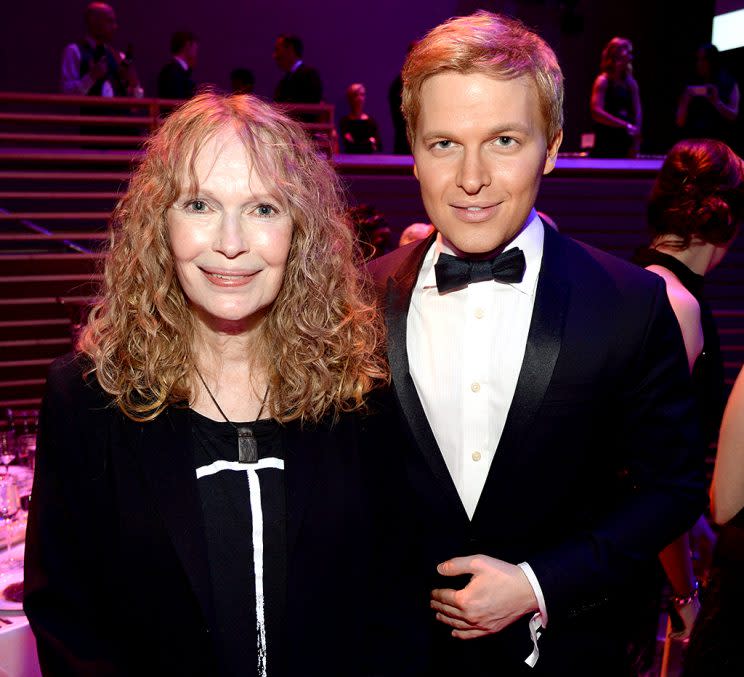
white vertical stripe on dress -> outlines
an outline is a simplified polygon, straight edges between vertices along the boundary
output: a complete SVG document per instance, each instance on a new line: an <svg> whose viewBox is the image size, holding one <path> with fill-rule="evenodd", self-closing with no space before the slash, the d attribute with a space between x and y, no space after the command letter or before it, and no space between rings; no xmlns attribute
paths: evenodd
<svg viewBox="0 0 744 677"><path fill-rule="evenodd" d="M200 478L226 470L245 472L248 479L251 510L256 608L257 638L258 674L262 677L267 677L267 657L264 590L263 579L264 574L263 559L264 554L263 531L263 516L261 498L261 490L258 470L267 468L284 469L284 460L275 458L264 458L253 464L221 460L216 461L207 466L197 467L196 476Z"/></svg>
<svg viewBox="0 0 744 677"><path fill-rule="evenodd" d="M250 468L246 471L248 476L252 518L252 530L254 561L254 571L256 606L257 639L258 673L261 677L267 677L267 659L263 575L263 518L261 500L261 491L259 478L256 470Z"/></svg>

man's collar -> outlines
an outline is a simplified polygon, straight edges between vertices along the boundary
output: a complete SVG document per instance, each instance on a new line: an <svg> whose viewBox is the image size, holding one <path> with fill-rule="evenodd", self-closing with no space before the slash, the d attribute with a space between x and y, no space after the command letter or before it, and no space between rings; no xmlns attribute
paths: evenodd
<svg viewBox="0 0 744 677"><path fill-rule="evenodd" d="M303 63L303 59L298 59L292 66L289 71L290 73L294 73L297 69L301 67Z"/></svg>
<svg viewBox="0 0 744 677"><path fill-rule="evenodd" d="M173 55L173 59L182 67L184 71L188 71L189 69L188 65L184 59L176 55Z"/></svg>
<svg viewBox="0 0 744 677"><path fill-rule="evenodd" d="M504 252L517 247L522 249L525 257L526 267L523 279L518 283L511 283L510 286L527 295L534 295L536 289L542 258L544 242L544 227L534 208L527 218L524 226L513 240L505 247ZM438 233L433 245L429 250L422 265L422 273L424 271L423 288L437 287L434 267L441 253L456 255L443 239L442 234Z"/></svg>

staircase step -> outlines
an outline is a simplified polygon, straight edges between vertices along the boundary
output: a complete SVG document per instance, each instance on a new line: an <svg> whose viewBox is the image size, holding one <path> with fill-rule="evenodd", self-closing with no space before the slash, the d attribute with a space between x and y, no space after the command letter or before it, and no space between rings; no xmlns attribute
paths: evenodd
<svg viewBox="0 0 744 677"><path fill-rule="evenodd" d="M34 297L92 296L98 291L103 275L93 274L61 274L59 275L34 275L0 276L0 298L15 298L20 299Z"/></svg>
<svg viewBox="0 0 744 677"><path fill-rule="evenodd" d="M27 277L29 272L33 271L33 275L86 274L99 272L104 253L41 253L39 254L6 254L0 255L0 268L3 276L20 276Z"/></svg>
<svg viewBox="0 0 744 677"><path fill-rule="evenodd" d="M12 362L55 358L69 351L72 346L71 336L68 329L67 336L58 338L51 338L43 339L39 338L15 340L0 340L0 369L5 364Z"/></svg>

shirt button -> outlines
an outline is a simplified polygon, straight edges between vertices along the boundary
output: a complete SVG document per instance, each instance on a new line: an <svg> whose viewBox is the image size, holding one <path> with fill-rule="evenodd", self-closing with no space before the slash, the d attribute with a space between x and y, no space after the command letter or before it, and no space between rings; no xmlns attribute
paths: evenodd
<svg viewBox="0 0 744 677"><path fill-rule="evenodd" d="M481 387L479 383L477 382L475 382L471 384L471 391L475 393L479 392Z"/></svg>
<svg viewBox="0 0 744 677"><path fill-rule="evenodd" d="M476 462L480 460L481 460L481 453L477 451L476 451L471 454L472 459Z"/></svg>
<svg viewBox="0 0 744 677"><path fill-rule="evenodd" d="M485 311L481 308L477 308L474 312L475 317L478 319L482 319L485 315Z"/></svg>

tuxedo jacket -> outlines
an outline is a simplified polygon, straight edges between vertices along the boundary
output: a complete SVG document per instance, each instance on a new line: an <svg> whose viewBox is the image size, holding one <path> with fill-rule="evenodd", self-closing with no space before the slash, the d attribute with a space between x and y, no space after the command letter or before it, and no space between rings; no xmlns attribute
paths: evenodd
<svg viewBox="0 0 744 677"><path fill-rule="evenodd" d="M612 674L624 660L628 613L659 551L693 523L706 506L703 465L704 452L696 426L687 364L679 327L668 303L662 278L546 228L543 257L523 362L505 426L473 518L468 519L425 414L410 373L406 342L408 308L421 264L434 236L403 248L369 264L388 330L388 350L398 411L412 443L406 457L409 504L405 512L416 520L411 541L420 552L419 567L430 588L461 587L468 581L439 578L434 566L448 558L482 553L513 563L528 562L542 586L549 623L540 640L540 658L534 671L522 664L532 647L525 617L499 634L472 641L452 640L449 627L432 620L429 639L430 673L474 675L513 674ZM601 670L592 660L602 658Z"/></svg>
<svg viewBox="0 0 744 677"><path fill-rule="evenodd" d="M322 83L318 70L303 63L293 72L287 72L278 83L275 92L274 101L280 103L319 103L322 98Z"/></svg>
<svg viewBox="0 0 744 677"><path fill-rule="evenodd" d="M172 60L165 65L161 70L158 77L158 95L160 98L173 99L190 99L195 93L196 85L191 75L191 71L185 71L179 62Z"/></svg>
<svg viewBox="0 0 744 677"><path fill-rule="evenodd" d="M68 356L53 363L42 408L38 453L27 535L24 606L37 640L44 675L218 675L212 640L214 617L206 541L193 457L188 409L172 407L149 423L136 423L125 417L93 379L83 377L80 358ZM389 549L376 530L378 512L371 494L389 486L375 468L384 461L386 477L391 466L380 456L391 448L374 433L385 426L367 427L369 419L345 415L334 427L287 425L284 430L287 501L287 602L284 633L285 665L281 672L270 666L270 675L354 677L364 675L407 675L401 656L386 653L394 635L378 621L376 610L385 606L385 590L375 587L391 578L375 564L377 555Z"/></svg>

